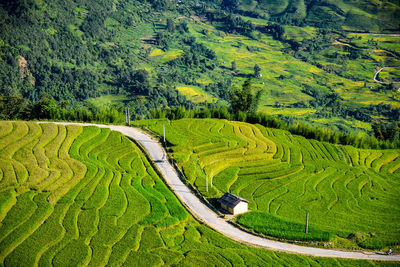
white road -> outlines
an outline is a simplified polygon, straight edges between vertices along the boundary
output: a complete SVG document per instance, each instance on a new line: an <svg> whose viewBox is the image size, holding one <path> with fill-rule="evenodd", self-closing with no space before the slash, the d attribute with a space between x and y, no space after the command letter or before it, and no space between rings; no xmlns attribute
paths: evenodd
<svg viewBox="0 0 400 267"><path fill-rule="evenodd" d="M203 222L218 232L232 239L244 244L268 249L277 251L322 257L331 257L355 259L394 261L400 261L400 255L391 255L391 256L370 252L364 252L346 251L302 246L275 241L253 235L243 231L235 227L219 216L199 200L187 186L182 182L174 169L167 161L163 161L163 155L166 153L159 142L146 133L136 128L124 126L104 125L95 124L79 123L79 125L86 126L96 126L118 131L125 135L134 139L143 146L162 174L165 180L172 189L176 195L192 214L199 220ZM62 122L57 124L78 124L76 123L66 123Z"/></svg>
<svg viewBox="0 0 400 267"><path fill-rule="evenodd" d="M351 34L364 35L374 36L381 37L400 37L400 34L396 33L363 33L351 32L347 32L347 34Z"/></svg>
<svg viewBox="0 0 400 267"><path fill-rule="evenodd" d="M377 80L377 76L378 76L380 72L386 68L389 68L387 67L382 67L384 68L380 68L375 74L373 78L375 82L377 82L383 84L388 84L388 83Z"/></svg>

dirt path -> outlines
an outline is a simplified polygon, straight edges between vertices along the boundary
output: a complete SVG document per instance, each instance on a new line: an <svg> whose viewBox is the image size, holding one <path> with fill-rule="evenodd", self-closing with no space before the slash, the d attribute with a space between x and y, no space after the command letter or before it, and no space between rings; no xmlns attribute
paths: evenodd
<svg viewBox="0 0 400 267"><path fill-rule="evenodd" d="M163 157L166 153L158 141L157 141L148 134L136 128L124 126L105 125L82 123L66 123L62 122L56 124L61 124L65 125L72 124L78 124L84 126L96 126L104 128L110 128L111 130L118 131L125 135L134 139L143 146L154 163L162 174L165 180L172 189L176 195L191 213L199 220L203 222L218 232L232 239L244 244L268 249L278 251L322 257L331 257L355 259L394 261L400 261L400 255L393 255L389 256L371 252L361 252L343 251L331 249L326 249L302 246L270 240L253 235L243 231L235 227L222 218L221 218L198 199L191 191L181 180L173 167L167 161L163 161Z"/></svg>
<svg viewBox="0 0 400 267"><path fill-rule="evenodd" d="M396 33L386 33L388 34L382 33L367 33L351 32L345 32L348 34L366 35L372 36L383 37L400 37L400 34Z"/></svg>
<svg viewBox="0 0 400 267"><path fill-rule="evenodd" d="M378 76L380 72L386 68L389 68L387 67L382 67L384 68L380 68L375 74L373 78L375 82L377 82L382 84L386 84L388 83L384 82L377 80L377 76Z"/></svg>
<svg viewBox="0 0 400 267"><path fill-rule="evenodd" d="M359 49L359 48L350 43L345 42L338 40L340 39L335 39L335 42L342 45L347 46L354 48Z"/></svg>
<svg viewBox="0 0 400 267"><path fill-rule="evenodd" d="M377 78L380 72L384 70L384 69L393 68L399 68L397 67L382 67L384 68L380 68L375 74L373 78L375 82L377 82L381 84L390 84L387 82L379 81ZM400 91L400 88L399 89Z"/></svg>
<svg viewBox="0 0 400 267"><path fill-rule="evenodd" d="M378 80L377 78L380 72L385 69L390 68L397 68L395 67L382 67L384 68L380 68L375 74L373 78L374 81L381 84L390 84L387 82L383 82ZM348 46L354 48L359 49L361 49L357 47L351 44L352 43L343 42L337 39L335 39L335 42L342 45ZM381 49L388 53L390 53L393 57L398 58L398 56L390 51L389 50ZM398 36L400 36L399 34ZM400 91L400 88L399 89Z"/></svg>

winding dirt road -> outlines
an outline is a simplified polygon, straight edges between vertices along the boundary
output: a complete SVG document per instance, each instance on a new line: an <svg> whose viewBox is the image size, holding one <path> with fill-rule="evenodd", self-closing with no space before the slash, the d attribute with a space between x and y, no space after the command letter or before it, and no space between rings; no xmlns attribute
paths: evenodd
<svg viewBox="0 0 400 267"><path fill-rule="evenodd" d="M125 135L134 139L144 147L148 154L164 177L164 179L172 189L176 195L192 214L199 220L203 222L218 232L232 239L244 244L279 251L322 257L331 257L355 259L394 261L400 261L400 255L393 255L389 256L371 252L357 252L301 246L271 240L253 235L243 231L235 227L219 216L199 200L193 193L181 180L173 167L168 161L163 161L163 157L166 153L161 144L148 134L136 128L124 126L105 125L82 123L66 123L55 122L58 124L68 125L69 124L78 124L84 126L96 126L104 128L110 128L111 130L118 131Z"/></svg>
<svg viewBox="0 0 400 267"><path fill-rule="evenodd" d="M375 82L377 82L381 84L389 84L388 82L384 82L380 81L377 79L380 72L384 70L384 69L393 68L399 68L397 67L382 67L384 68L380 68L375 74L373 78ZM400 87L399 90L400 92Z"/></svg>
<svg viewBox="0 0 400 267"><path fill-rule="evenodd" d="M382 84L386 84L388 83L384 82L377 80L377 76L378 76L380 72L386 68L389 68L387 67L382 67L384 68L380 68L375 74L373 78L375 82L377 82Z"/></svg>
<svg viewBox="0 0 400 267"><path fill-rule="evenodd" d="M347 32L347 34L364 35L374 36L381 37L400 37L400 34L396 33L369 33L363 32L365 33L355 32Z"/></svg>

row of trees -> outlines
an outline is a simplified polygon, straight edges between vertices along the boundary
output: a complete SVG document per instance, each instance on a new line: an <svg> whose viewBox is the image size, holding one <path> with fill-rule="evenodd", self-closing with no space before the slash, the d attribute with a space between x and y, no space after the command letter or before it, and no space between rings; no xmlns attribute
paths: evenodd
<svg viewBox="0 0 400 267"><path fill-rule="evenodd" d="M51 120L76 121L89 122L114 123L123 123L125 118L121 108L111 107L97 108L91 105L90 107L81 105L70 106L68 101L64 101L59 104L49 95L44 95L38 102L32 102L19 96L8 96L0 95L0 120L13 120L17 119L28 120L42 119Z"/></svg>
<svg viewBox="0 0 400 267"><path fill-rule="evenodd" d="M371 137L365 134L359 133L346 133L332 130L312 125L308 123L299 121L291 122L286 122L272 116L262 113L249 113L241 111L234 113L226 107L213 107L203 107L195 109L186 109L183 107L176 107L169 109L155 109L150 112L152 118L165 118L171 120L175 120L185 118L213 118L242 121L255 124L259 124L267 127L286 130L293 134L300 135L310 139L314 139L335 144L350 145L360 148L368 149L389 149L400 148L400 140L398 139L391 140L387 139L380 139L375 137Z"/></svg>
<svg viewBox="0 0 400 267"><path fill-rule="evenodd" d="M400 148L400 123L395 123L389 124L380 122L373 124L373 129L376 137L370 137L364 134L350 134L314 126L304 122L298 121L285 122L275 117L264 114L255 112L257 104L256 96L251 90L251 81L246 81L241 89L232 90L232 108L213 106L197 107L199 108L180 106L169 108L153 108L150 113L138 114L139 107L132 109L132 115L133 119L144 118L167 118L171 120L186 118L214 118L243 121L251 123L257 123L269 127L287 130L293 134L303 135L304 137L337 144L350 145L361 148L385 149L396 148ZM52 98L47 95L43 96L41 100L34 103L19 96L6 97L0 95L0 119L22 119L26 120L39 119L94 122L111 123L123 123L125 118L123 111L124 107L123 105L111 107L97 108L93 106L86 107L78 105L70 106L68 102L64 101L59 104ZM237 101L239 96L243 97L241 101Z"/></svg>
<svg viewBox="0 0 400 267"><path fill-rule="evenodd" d="M398 121L390 123L379 121L375 121L377 122L372 123L372 127L375 137L379 139L380 140L388 140L394 143L398 142L400 139L400 121Z"/></svg>

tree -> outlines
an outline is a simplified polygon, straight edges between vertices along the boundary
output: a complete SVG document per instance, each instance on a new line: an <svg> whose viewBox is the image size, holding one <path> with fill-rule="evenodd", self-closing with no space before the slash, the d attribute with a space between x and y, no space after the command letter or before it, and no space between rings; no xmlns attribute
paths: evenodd
<svg viewBox="0 0 400 267"><path fill-rule="evenodd" d="M282 40L283 34L284 36L285 31L284 27L278 24L273 24L270 26L270 30L272 34L273 38L273 39L278 40Z"/></svg>
<svg viewBox="0 0 400 267"><path fill-rule="evenodd" d="M259 104L260 99L262 94L261 90L255 93L253 91L252 84L252 80L248 78L244 83L241 88L234 87L231 89L230 100L231 108L233 112L238 114L240 112L255 113Z"/></svg>
<svg viewBox="0 0 400 267"><path fill-rule="evenodd" d="M189 32L188 24L185 22L180 23L177 27L178 31L182 34L186 32Z"/></svg>
<svg viewBox="0 0 400 267"><path fill-rule="evenodd" d="M167 33L161 32L157 32L155 40L155 44L161 47L165 50L168 50L171 37L171 35Z"/></svg>
<svg viewBox="0 0 400 267"><path fill-rule="evenodd" d="M58 109L57 103L50 95L46 94L44 94L40 100L36 103L34 104L33 109L33 114L34 118L53 118Z"/></svg>
<svg viewBox="0 0 400 267"><path fill-rule="evenodd" d="M237 62L233 61L231 63L231 68L234 72L236 69L236 63Z"/></svg>
<svg viewBox="0 0 400 267"><path fill-rule="evenodd" d="M239 0L223 0L221 4L221 8L226 10L232 12L236 10L239 4Z"/></svg>
<svg viewBox="0 0 400 267"><path fill-rule="evenodd" d="M19 95L10 95L8 96L0 95L0 119L6 119L6 120L18 118L18 116L22 113L24 109L27 104L27 101Z"/></svg>
<svg viewBox="0 0 400 267"><path fill-rule="evenodd" d="M257 77L255 78L260 77L260 73L261 69L256 63L254 66L254 76Z"/></svg>
<svg viewBox="0 0 400 267"><path fill-rule="evenodd" d="M129 73L129 74L123 76L123 79L122 84L126 87L127 91L133 95L140 94L145 94L150 95L152 91L152 89L149 83L148 74L149 73L145 70L140 69Z"/></svg>
<svg viewBox="0 0 400 267"><path fill-rule="evenodd" d="M167 31L172 33L173 32L175 31L175 25L173 21L171 20L173 19L168 18L166 22L166 27Z"/></svg>
<svg viewBox="0 0 400 267"><path fill-rule="evenodd" d="M168 5L167 1L163 0L154 0L150 1L152 5L155 10L159 10L162 11L167 9Z"/></svg>

